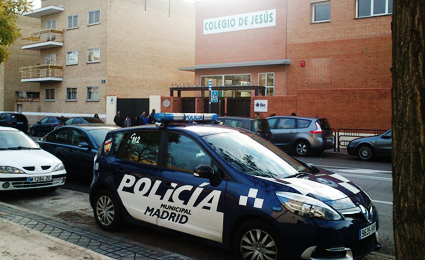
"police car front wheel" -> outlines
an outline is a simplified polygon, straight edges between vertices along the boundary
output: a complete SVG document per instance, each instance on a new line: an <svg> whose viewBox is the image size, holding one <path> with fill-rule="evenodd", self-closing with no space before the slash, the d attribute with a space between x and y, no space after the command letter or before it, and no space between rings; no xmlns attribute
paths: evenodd
<svg viewBox="0 0 425 260"><path fill-rule="evenodd" d="M122 217L119 206L115 197L110 191L106 190L102 190L97 193L95 203L96 201L94 213L96 221L99 226L104 230L109 231L113 231L118 229L122 222Z"/></svg>
<svg viewBox="0 0 425 260"><path fill-rule="evenodd" d="M238 230L235 237L234 244L234 251L238 259L272 259L276 260L281 259L285 259L281 242L278 234L275 229L268 224L260 221L250 221L243 224Z"/></svg>

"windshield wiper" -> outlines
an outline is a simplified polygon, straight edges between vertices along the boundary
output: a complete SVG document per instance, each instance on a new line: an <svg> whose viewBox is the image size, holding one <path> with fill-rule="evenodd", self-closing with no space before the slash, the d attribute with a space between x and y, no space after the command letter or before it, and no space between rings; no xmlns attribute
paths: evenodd
<svg viewBox="0 0 425 260"><path fill-rule="evenodd" d="M27 147L19 146L17 147L10 147L6 149L11 150L25 150L40 149L38 148Z"/></svg>
<svg viewBox="0 0 425 260"><path fill-rule="evenodd" d="M304 176L311 175L312 173L300 171L300 172L297 173L293 175L286 177L287 178L303 177Z"/></svg>

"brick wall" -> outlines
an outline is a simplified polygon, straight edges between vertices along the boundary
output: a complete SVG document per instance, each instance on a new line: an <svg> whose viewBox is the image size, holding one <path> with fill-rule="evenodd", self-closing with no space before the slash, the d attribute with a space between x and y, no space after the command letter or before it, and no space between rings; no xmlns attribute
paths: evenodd
<svg viewBox="0 0 425 260"><path fill-rule="evenodd" d="M391 129L391 89L387 88L377 88L375 89L336 89L326 90L302 89L298 91L297 97L297 115L314 117L316 116L328 118L332 128L336 129L343 128L366 129Z"/></svg>

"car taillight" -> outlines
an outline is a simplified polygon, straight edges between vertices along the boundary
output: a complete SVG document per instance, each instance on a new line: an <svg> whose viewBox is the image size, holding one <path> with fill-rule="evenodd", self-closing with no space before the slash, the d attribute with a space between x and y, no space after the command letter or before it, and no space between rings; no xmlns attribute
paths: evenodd
<svg viewBox="0 0 425 260"><path fill-rule="evenodd" d="M62 122L59 122L57 126L61 126L62 124Z"/></svg>
<svg viewBox="0 0 425 260"><path fill-rule="evenodd" d="M12 125L12 122L10 121L9 120L8 125Z"/></svg>
<svg viewBox="0 0 425 260"><path fill-rule="evenodd" d="M318 122L315 122L316 130L311 130L310 133L315 134L322 134L322 130Z"/></svg>

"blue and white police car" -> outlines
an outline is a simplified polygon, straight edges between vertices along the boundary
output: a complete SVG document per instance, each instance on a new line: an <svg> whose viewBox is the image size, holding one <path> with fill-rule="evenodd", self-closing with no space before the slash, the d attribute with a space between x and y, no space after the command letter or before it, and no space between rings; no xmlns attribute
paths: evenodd
<svg viewBox="0 0 425 260"><path fill-rule="evenodd" d="M194 121L217 120L217 114L175 114L159 113L155 115L156 125L121 129L109 132L95 159L94 168L94 177L90 190L90 199L96 221L102 229L110 231L118 229L123 221L148 224L154 227L196 237L225 248L233 250L239 259L358 259L380 248L377 231L379 227L378 213L369 196L357 185L340 175L295 160L267 141L255 134L242 129L229 128L218 125L177 123L183 121Z"/></svg>

